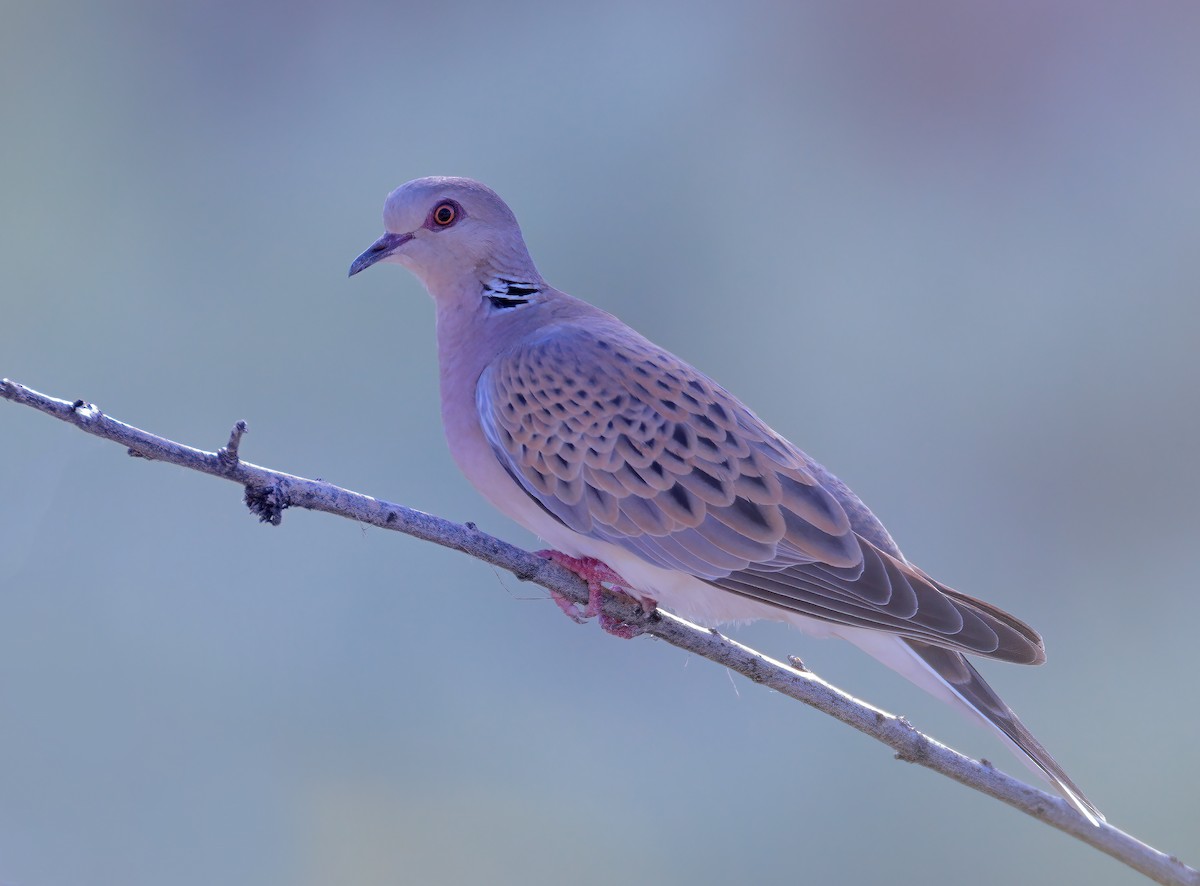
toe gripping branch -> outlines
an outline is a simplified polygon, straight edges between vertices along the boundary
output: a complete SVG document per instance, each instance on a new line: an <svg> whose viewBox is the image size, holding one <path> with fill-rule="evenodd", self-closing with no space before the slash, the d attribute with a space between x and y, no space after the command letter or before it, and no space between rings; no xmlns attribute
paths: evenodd
<svg viewBox="0 0 1200 886"><path fill-rule="evenodd" d="M590 557L575 558L555 550L542 550L535 552L538 556L556 563L581 578L588 585L589 597L587 605L583 606L554 590L550 591L552 598L562 612L577 623L581 624L593 617L597 617L601 628L609 634L625 639L631 639L644 632L644 628L611 615L603 611L606 592L605 585L609 586L609 593L619 595L647 611L645 603L633 598L627 591L628 584L622 577L601 561Z"/></svg>

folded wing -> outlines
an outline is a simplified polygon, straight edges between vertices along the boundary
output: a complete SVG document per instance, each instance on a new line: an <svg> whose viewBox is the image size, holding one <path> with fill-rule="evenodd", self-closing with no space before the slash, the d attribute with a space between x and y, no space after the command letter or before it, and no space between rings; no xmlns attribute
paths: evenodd
<svg viewBox="0 0 1200 886"><path fill-rule="evenodd" d="M517 483L548 512L576 532L623 546L659 567L685 571L728 591L822 620L889 632L939 647L1022 663L1038 663L1045 658L1040 638L1031 628L1001 610L950 589L904 561L874 517L838 481L776 433L733 396L692 367L624 327L605 337L595 326L553 325L494 361L478 380L477 403L481 424L497 457Z"/></svg>

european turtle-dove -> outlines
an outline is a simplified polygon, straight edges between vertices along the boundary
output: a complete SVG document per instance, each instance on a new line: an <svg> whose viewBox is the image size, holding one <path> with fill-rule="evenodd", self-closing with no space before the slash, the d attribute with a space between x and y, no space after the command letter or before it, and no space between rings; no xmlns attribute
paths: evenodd
<svg viewBox="0 0 1200 886"><path fill-rule="evenodd" d="M1000 609L944 586L907 561L883 525L852 491L713 380L600 309L549 286L535 269L512 211L491 189L469 179L433 177L414 180L391 192L384 207L385 234L351 264L351 276L380 261L402 264L421 280L435 301L443 420L452 455L467 477L495 506L563 552L562 562L592 565L590 577L623 578L622 587L648 605L658 604L706 625L763 618L786 621L811 634L848 640L944 701L965 709L991 726L1093 823L1102 816L968 661L964 653L1025 664L1044 662L1042 639L1032 628Z"/></svg>

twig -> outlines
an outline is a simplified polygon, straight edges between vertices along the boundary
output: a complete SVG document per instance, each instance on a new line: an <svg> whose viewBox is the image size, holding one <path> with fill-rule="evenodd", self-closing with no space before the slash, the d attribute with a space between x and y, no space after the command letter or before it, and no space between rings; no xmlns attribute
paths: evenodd
<svg viewBox="0 0 1200 886"><path fill-rule="evenodd" d="M246 422L239 420L235 424L231 432L227 445L217 452L218 459L230 468L235 467L239 460L239 449L242 436L249 431Z"/></svg>
<svg viewBox="0 0 1200 886"><path fill-rule="evenodd" d="M646 614L630 598L605 593L602 612L620 622L732 669L748 678L828 714L891 747L899 760L916 763L1001 801L1104 852L1159 883L1200 886L1200 872L1106 823L1094 826L1065 802L939 743L912 727L907 721L858 700L817 677L795 658L793 668L733 641L714 630L701 628L662 610ZM478 530L473 524L463 525L322 482L267 469L241 460L237 451L246 423L237 422L225 448L211 454L155 435L107 417L92 404L49 397L6 379L0 381L0 397L35 409L127 447L131 455L166 462L232 480L245 486L245 503L263 521L278 525L286 508L296 507L327 512L379 527L398 531L468 554L586 605L589 595L586 583L568 570Z"/></svg>

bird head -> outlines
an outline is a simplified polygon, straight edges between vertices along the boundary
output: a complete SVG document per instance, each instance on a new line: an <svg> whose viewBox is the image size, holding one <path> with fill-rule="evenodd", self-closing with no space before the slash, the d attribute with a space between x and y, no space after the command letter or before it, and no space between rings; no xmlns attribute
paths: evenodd
<svg viewBox="0 0 1200 886"><path fill-rule="evenodd" d="M393 191L385 202L383 214L385 233L351 263L350 277L379 262L399 263L416 275L436 299L443 290L456 289L477 282L486 286L497 277L540 286L542 280L531 260L514 214L494 191L471 179L450 177L429 177L412 180Z"/></svg>

